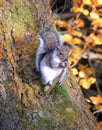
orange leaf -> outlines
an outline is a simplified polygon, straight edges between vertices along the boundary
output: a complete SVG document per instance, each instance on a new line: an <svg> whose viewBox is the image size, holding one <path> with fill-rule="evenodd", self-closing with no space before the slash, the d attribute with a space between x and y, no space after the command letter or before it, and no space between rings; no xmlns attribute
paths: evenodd
<svg viewBox="0 0 102 130"><path fill-rule="evenodd" d="M86 75L89 76L92 74L92 71L88 66L85 70Z"/></svg>
<svg viewBox="0 0 102 130"><path fill-rule="evenodd" d="M99 123L98 121L98 126L99 130L102 130L102 121L100 121Z"/></svg>
<svg viewBox="0 0 102 130"><path fill-rule="evenodd" d="M67 22L59 20L56 20L55 23L57 25L60 27L66 28L67 30L71 30L71 28L70 24L67 23Z"/></svg>
<svg viewBox="0 0 102 130"><path fill-rule="evenodd" d="M82 33L78 31L74 30L73 30L71 34L74 36L81 37L82 37Z"/></svg>
<svg viewBox="0 0 102 130"><path fill-rule="evenodd" d="M85 25L84 21L81 19L79 18L74 21L76 25L76 26L80 28L80 27L84 27Z"/></svg>
<svg viewBox="0 0 102 130"><path fill-rule="evenodd" d="M98 105L102 103L102 97L98 95L97 97L90 97L90 101L91 100L93 104Z"/></svg>

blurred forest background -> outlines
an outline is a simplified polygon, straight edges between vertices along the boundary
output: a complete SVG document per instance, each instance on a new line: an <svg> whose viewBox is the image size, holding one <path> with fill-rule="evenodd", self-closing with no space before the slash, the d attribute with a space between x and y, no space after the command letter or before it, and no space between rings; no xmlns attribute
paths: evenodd
<svg viewBox="0 0 102 130"><path fill-rule="evenodd" d="M102 124L102 0L59 0L51 0L51 4L52 10L54 14L55 22L58 29L61 33L63 42L69 46L69 65L73 73L76 77L76 78L79 83L85 98L86 102L88 102L90 110L94 114L98 121L101 128Z"/></svg>

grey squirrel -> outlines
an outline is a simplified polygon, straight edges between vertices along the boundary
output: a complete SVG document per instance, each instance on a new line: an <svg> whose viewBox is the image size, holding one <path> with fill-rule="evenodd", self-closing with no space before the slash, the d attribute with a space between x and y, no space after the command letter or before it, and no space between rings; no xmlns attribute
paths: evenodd
<svg viewBox="0 0 102 130"><path fill-rule="evenodd" d="M36 67L39 72L40 72L42 77L42 81L43 85L52 85L55 78L57 78L61 73L63 70L63 73L58 83L60 85L64 82L66 75L66 70L68 59L68 52L67 47L62 44L61 36L60 35L57 30L53 30L48 31L40 31L38 34L38 38L40 42L40 44L37 51L36 56Z"/></svg>

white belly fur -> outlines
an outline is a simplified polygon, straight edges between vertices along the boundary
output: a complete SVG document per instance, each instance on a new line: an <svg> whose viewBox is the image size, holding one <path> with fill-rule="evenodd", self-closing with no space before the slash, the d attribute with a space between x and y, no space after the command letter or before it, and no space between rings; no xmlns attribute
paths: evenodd
<svg viewBox="0 0 102 130"><path fill-rule="evenodd" d="M61 72L63 70L58 68L57 70L57 68L53 69L55 68L51 68L48 66L43 66L39 69L41 70L42 78L43 79L44 77L45 81L44 80L45 83L43 84L46 84L50 82L54 82L53 81Z"/></svg>

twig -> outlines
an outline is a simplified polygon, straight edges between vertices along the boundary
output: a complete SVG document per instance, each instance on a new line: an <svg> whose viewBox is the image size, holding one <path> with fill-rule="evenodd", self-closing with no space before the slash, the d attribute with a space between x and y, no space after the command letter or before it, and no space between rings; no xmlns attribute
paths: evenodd
<svg viewBox="0 0 102 130"><path fill-rule="evenodd" d="M93 67L92 63L89 57L89 53L87 53L88 59L88 61L90 65L92 72L94 77L96 78L96 77ZM98 94L101 96L101 92L97 81L96 79L96 82L95 82Z"/></svg>

